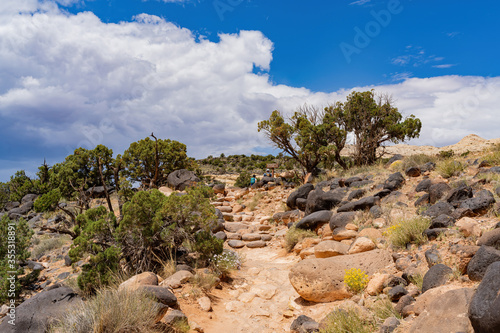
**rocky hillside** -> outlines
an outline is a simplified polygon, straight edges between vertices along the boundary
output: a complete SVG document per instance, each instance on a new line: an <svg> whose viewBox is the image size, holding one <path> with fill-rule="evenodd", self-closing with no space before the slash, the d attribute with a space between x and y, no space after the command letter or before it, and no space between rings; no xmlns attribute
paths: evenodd
<svg viewBox="0 0 500 333"><path fill-rule="evenodd" d="M212 202L222 223L212 231L217 238L224 240L224 258L231 266L214 279L208 269L190 265L180 257L161 272L145 272L127 279L111 291L143 291L154 297L156 303L151 320L156 332L441 332L500 332L498 309L500 282L500 150L475 152L476 141L490 147L490 142L469 136L455 146L443 147L443 151L453 150L456 154L450 158L409 154L392 158L387 164L350 170L344 173L330 172L296 188L280 178L265 178L256 187L244 189L221 185L212 186L218 197ZM48 321L62 318L71 309L78 309L81 298L74 282L86 260L72 263L67 254L71 244L70 238L53 233L50 228L58 224L57 216L31 214L28 208L31 197L26 199L7 213L30 217L29 224L38 232L28 267L40 272L24 302L17 307L17 328L29 332L43 332ZM8 323L8 315L0 325L1 332L17 332ZM175 195L176 191L162 187L164 195ZM4 304L1 315L7 315L11 309ZM462 149L468 150L469 154L460 156ZM92 205L102 204L96 199ZM125 311L125 306L115 305Z"/></svg>

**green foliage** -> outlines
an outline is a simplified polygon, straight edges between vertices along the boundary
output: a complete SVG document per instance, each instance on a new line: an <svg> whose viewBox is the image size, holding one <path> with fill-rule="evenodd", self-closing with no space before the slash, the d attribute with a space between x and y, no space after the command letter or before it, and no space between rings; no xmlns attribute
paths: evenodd
<svg viewBox="0 0 500 333"><path fill-rule="evenodd" d="M220 255L223 251L223 247L224 241L213 236L211 232L206 230L201 230L194 235L194 242L192 245L192 249L200 255L200 259L207 260L211 258L215 255Z"/></svg>
<svg viewBox="0 0 500 333"><path fill-rule="evenodd" d="M56 188L45 194L44 194L36 199L34 203L34 208L36 212L45 212L54 210L59 202L60 198L61 200L61 195L60 190Z"/></svg>
<svg viewBox="0 0 500 333"><path fill-rule="evenodd" d="M24 170L20 170L15 173L15 175L11 176L8 185L9 201L16 201L20 202L22 198L27 194L32 193L37 193L35 184L26 174Z"/></svg>
<svg viewBox="0 0 500 333"><path fill-rule="evenodd" d="M187 157L186 145L177 141L168 139L159 139L155 141L148 138L132 143L124 153L122 158L126 168L123 173L133 182L138 182L147 188L158 188L166 183L166 177L173 171L180 169L188 169L193 170L195 166L192 160ZM158 170L155 168L158 161Z"/></svg>
<svg viewBox="0 0 500 333"><path fill-rule="evenodd" d="M373 322L365 319L360 315L356 309L337 309L332 312L324 319L322 327L319 333L371 333L374 328L375 328Z"/></svg>
<svg viewBox="0 0 500 333"><path fill-rule="evenodd" d="M27 259L30 255L28 248L31 242L33 232L23 218L18 221L11 221L5 214L0 221L0 251L0 304L4 304L7 299L18 299L21 290L23 286L23 282L28 282L27 280L23 281L17 278L23 274L24 270L18 266L18 263ZM8 272L15 272L15 274L11 274ZM10 282L13 280L12 287ZM12 280L7 279L14 277Z"/></svg>
<svg viewBox="0 0 500 333"><path fill-rule="evenodd" d="M364 271L360 269L352 268L350 269L345 271L344 280L344 282L349 289L355 293L358 293L365 289L367 285L369 280L367 275L365 271Z"/></svg>
<svg viewBox="0 0 500 333"><path fill-rule="evenodd" d="M235 186L240 187L240 188L247 187L250 185L251 175L246 171L244 171L240 173L238 178L236 179Z"/></svg>
<svg viewBox="0 0 500 333"><path fill-rule="evenodd" d="M437 164L436 171L444 178L450 178L454 176L458 176L465 168L465 167L461 162L453 160L454 159L447 159L442 161L441 161Z"/></svg>
<svg viewBox="0 0 500 333"><path fill-rule="evenodd" d="M376 301L371 308L374 314L375 318L376 319L381 323L383 323L387 318L391 317L395 317L399 319L403 318L402 317L400 313L396 311L394 307L392 302L387 298L383 299L381 299Z"/></svg>
<svg viewBox="0 0 500 333"><path fill-rule="evenodd" d="M287 232L285 236L285 248L288 252L292 251L296 244L302 241L303 239L308 238L316 238L317 234L314 232L309 230L305 230L297 228L293 225Z"/></svg>
<svg viewBox="0 0 500 333"><path fill-rule="evenodd" d="M393 106L393 102L389 96L380 95L376 96L373 90L362 92L352 92L347 98L346 103L338 103L330 108L336 115L336 117L344 122L346 131L354 133L355 141L355 152L353 157L356 165L372 164L376 161L377 157L376 149L386 142L398 143L410 139L418 137L421 129L421 121L412 114L404 120L397 108Z"/></svg>
<svg viewBox="0 0 500 333"><path fill-rule="evenodd" d="M259 122L258 127L258 132L263 131L267 138L278 148L292 157L301 165L305 172L316 172L318 164L323 161L329 161L334 160L343 166L343 161L340 157L340 152L344 147L347 133L343 123L333 108L328 108L322 111L310 106L305 105L296 111L287 124L281 113L277 110L273 111L269 119Z"/></svg>
<svg viewBox="0 0 500 333"><path fill-rule="evenodd" d="M117 231L117 238L123 250L123 256L128 266L133 270L143 271L152 269L161 265L161 261L169 258L170 254L186 241L193 243L196 232L203 230L208 232L217 220L215 209L210 203L210 197L214 194L209 187L195 187L189 189L187 195L173 195L166 197L157 190L146 191L136 193L130 202L126 203L123 208L123 218Z"/></svg>
<svg viewBox="0 0 500 333"><path fill-rule="evenodd" d="M69 254L73 262L75 262L90 254L90 262L82 267L82 272L78 278L78 284L81 290L88 293L94 292L98 287L108 285L113 279L114 274L120 270L119 261L121 252L115 241L115 231L117 227L117 223L116 218L113 213L109 213L103 206L87 210L84 214L78 215L75 230L78 236L74 241Z"/></svg>
<svg viewBox="0 0 500 333"><path fill-rule="evenodd" d="M393 246L402 248L406 247L407 244L411 243L419 245L424 243L427 239L423 233L430 225L430 219L421 216L417 216L411 219L404 219L398 224L393 225L387 229L384 233L388 238L389 241Z"/></svg>
<svg viewBox="0 0 500 333"><path fill-rule="evenodd" d="M442 151L440 151L438 156L441 158L446 159L448 159L454 156L455 154L453 150L451 148L450 150Z"/></svg>
<svg viewBox="0 0 500 333"><path fill-rule="evenodd" d="M49 170L50 188L58 188L62 197L69 199L79 198L80 200L84 200L84 192L94 186L113 185L113 169L115 161L112 156L114 154L112 150L102 145L98 145L92 150L81 148L76 149L72 155L67 156L64 162L56 164ZM99 171L100 165L106 184L102 182Z"/></svg>
<svg viewBox="0 0 500 333"><path fill-rule="evenodd" d="M76 304L74 308L67 312L60 321L55 323L50 327L48 332L53 333L123 332L133 332L156 333L165 332L165 330L155 327L156 318L160 310L160 306L150 295L145 292L140 290L116 289L106 289L98 291L96 295L86 301Z"/></svg>

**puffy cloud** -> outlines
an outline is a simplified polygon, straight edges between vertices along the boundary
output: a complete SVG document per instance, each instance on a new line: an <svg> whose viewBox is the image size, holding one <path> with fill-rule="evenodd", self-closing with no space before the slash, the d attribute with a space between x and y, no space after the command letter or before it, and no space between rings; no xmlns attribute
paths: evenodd
<svg viewBox="0 0 500 333"><path fill-rule="evenodd" d="M305 88L273 84L267 74L273 57L273 43L258 31L242 31L237 34L220 34L217 43L155 16L143 14L136 16L133 21L116 24L104 23L90 11L73 15L60 10L54 2L29 0L3 0L0 5L0 152L10 169L20 157L33 156L39 165L45 156L53 156L53 164L80 146L90 148L101 142L120 154L129 144L154 132L158 137L174 139L186 143L191 156L202 157L212 154L253 153L271 146L257 130L258 121L268 118L272 110L277 109L288 112L305 103L324 105L343 99L350 91L374 88L378 91L392 93L400 110L407 114L412 113L421 118L424 124L422 136L414 142L437 145L452 143L472 132L487 138L496 137L499 124L496 112L500 97L492 92L499 90L499 78L447 76L428 78L400 77L405 80L397 84L342 89L336 92L312 92Z"/></svg>

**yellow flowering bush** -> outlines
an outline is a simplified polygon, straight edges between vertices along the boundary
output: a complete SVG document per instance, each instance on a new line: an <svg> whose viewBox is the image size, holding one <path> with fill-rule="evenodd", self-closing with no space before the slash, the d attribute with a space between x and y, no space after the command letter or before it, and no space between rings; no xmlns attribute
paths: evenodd
<svg viewBox="0 0 500 333"><path fill-rule="evenodd" d="M344 280L344 282L349 289L356 293L357 293L363 290L367 285L369 279L365 271L364 271L360 269L352 268L350 269L345 271Z"/></svg>

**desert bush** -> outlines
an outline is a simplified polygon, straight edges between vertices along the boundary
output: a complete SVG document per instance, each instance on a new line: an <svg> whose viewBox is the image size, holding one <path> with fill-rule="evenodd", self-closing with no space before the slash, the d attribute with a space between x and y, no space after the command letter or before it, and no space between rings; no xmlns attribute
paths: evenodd
<svg viewBox="0 0 500 333"><path fill-rule="evenodd" d="M305 230L297 228L293 225L287 232L285 236L285 247L288 252L292 251L296 244L300 242L304 239L310 237L314 237L315 239L318 235L314 232L309 230Z"/></svg>
<svg viewBox="0 0 500 333"><path fill-rule="evenodd" d="M24 284L17 276L24 274L24 269L19 266L18 263L27 259L30 255L28 249L34 232L28 225L26 221L22 218L18 221L12 221L5 214L0 220L0 304L2 304L8 299L18 299L21 290ZM12 284L8 278L15 277Z"/></svg>
<svg viewBox="0 0 500 333"><path fill-rule="evenodd" d="M223 247L224 241L212 235L211 231L201 230L194 235L194 241L191 246L193 251L197 252L202 260L207 260L215 256L219 255L223 253Z"/></svg>
<svg viewBox="0 0 500 333"><path fill-rule="evenodd" d="M450 150L442 151L439 152L438 156L441 158L445 159L449 159L455 155L455 153L451 148Z"/></svg>
<svg viewBox="0 0 500 333"><path fill-rule="evenodd" d="M213 269L219 276L222 279L229 277L232 272L241 268L242 261L240 256L236 252L229 250L225 250L220 254L216 254L212 257L211 262Z"/></svg>
<svg viewBox="0 0 500 333"><path fill-rule="evenodd" d="M155 333L166 332L153 326L160 310L159 304L151 297L141 290L113 289L105 289L97 292L95 296L84 302L79 303L58 322L51 327L49 332L54 333L122 332L136 332Z"/></svg>
<svg viewBox="0 0 500 333"><path fill-rule="evenodd" d="M250 211L254 211L258 205L260 200L264 197L264 194L259 192L253 197L250 203L248 203L247 207L248 207Z"/></svg>
<svg viewBox="0 0 500 333"><path fill-rule="evenodd" d="M236 180L235 185L236 186L241 188L250 186L250 184L251 176L249 172L245 171L244 171L242 172L241 172Z"/></svg>
<svg viewBox="0 0 500 333"><path fill-rule="evenodd" d="M392 302L387 298L383 299L381 299L376 301L371 307L371 309L374 315L375 319L376 319L380 322L382 322L386 319L390 317L397 317L395 318L402 319L401 314L400 314L395 310Z"/></svg>
<svg viewBox="0 0 500 333"><path fill-rule="evenodd" d="M429 162L431 162L435 163L437 159L435 157L423 154L414 154L416 155L411 155L406 157L402 160L401 164L398 165L398 169L401 171L405 171L407 169L411 167L416 167L420 166Z"/></svg>
<svg viewBox="0 0 500 333"><path fill-rule="evenodd" d="M37 198L34 203L34 208L36 212L45 212L50 211L55 209L61 198L61 194L59 190L60 189L53 189L47 193Z"/></svg>
<svg viewBox="0 0 500 333"><path fill-rule="evenodd" d="M444 178L448 178L459 175L465 168L465 166L460 162L456 161L452 159L447 159L438 163L436 169L439 174Z"/></svg>
<svg viewBox="0 0 500 333"><path fill-rule="evenodd" d="M31 258L38 259L55 249L61 248L63 245L71 239L68 235L52 238L34 238L33 241L34 246L31 252Z"/></svg>
<svg viewBox="0 0 500 333"><path fill-rule="evenodd" d="M363 318L356 309L337 309L330 313L324 320L324 325L320 332L321 333L350 333L348 332L357 333L370 333L375 328L373 322Z"/></svg>
<svg viewBox="0 0 500 333"><path fill-rule="evenodd" d="M210 272L206 273L198 273L191 277L190 282L192 285L194 289L198 289L202 291L203 293L207 293L219 284L220 280L216 275Z"/></svg>
<svg viewBox="0 0 500 333"><path fill-rule="evenodd" d="M423 280L423 275L421 274L416 274L409 277L409 281L417 287L420 291L422 290Z"/></svg>
<svg viewBox="0 0 500 333"><path fill-rule="evenodd" d="M417 216L411 219L404 219L399 223L393 225L387 229L384 233L388 238L388 240L393 246L398 247L404 247L410 243L416 244L418 245L424 243L427 239L423 233L430 225L430 221L427 217Z"/></svg>
<svg viewBox="0 0 500 333"><path fill-rule="evenodd" d="M364 271L360 269L352 268L350 269L345 271L344 280L344 282L348 288L349 289L355 293L358 293L365 289L367 285L369 280L367 275L365 271Z"/></svg>

